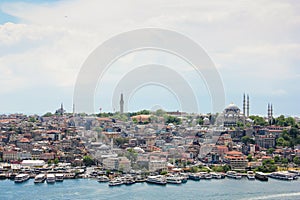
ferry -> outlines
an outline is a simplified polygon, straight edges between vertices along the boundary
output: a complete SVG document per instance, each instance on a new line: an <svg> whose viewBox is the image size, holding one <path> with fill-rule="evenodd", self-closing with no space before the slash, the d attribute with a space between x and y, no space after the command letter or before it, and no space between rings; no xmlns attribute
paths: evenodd
<svg viewBox="0 0 300 200"><path fill-rule="evenodd" d="M39 174L37 175L36 175L34 179L34 183L44 183L45 179L46 179L46 175L44 174Z"/></svg>
<svg viewBox="0 0 300 200"><path fill-rule="evenodd" d="M103 182L109 182L109 178L107 176L103 175L104 176L99 176L98 178L98 182L102 183Z"/></svg>
<svg viewBox="0 0 300 200"><path fill-rule="evenodd" d="M55 174L55 181L58 182L63 182L64 178L64 174L58 173L60 174Z"/></svg>
<svg viewBox="0 0 300 200"><path fill-rule="evenodd" d="M271 179L272 178L282 180L286 180L290 181L295 179L294 178L293 175L292 175L288 173L274 172L268 175Z"/></svg>
<svg viewBox="0 0 300 200"><path fill-rule="evenodd" d="M166 183L166 179L165 176L159 175L155 176L148 176L147 180L145 181L148 183L150 183L162 185L166 185L167 181Z"/></svg>
<svg viewBox="0 0 300 200"><path fill-rule="evenodd" d="M120 178L116 178L114 179L109 182L109 186L111 187L112 186L119 186L123 184L123 182Z"/></svg>
<svg viewBox="0 0 300 200"><path fill-rule="evenodd" d="M16 176L14 180L15 183L21 183L26 181L31 177L27 174L20 174Z"/></svg>
<svg viewBox="0 0 300 200"><path fill-rule="evenodd" d="M227 177L230 178L236 179L240 179L243 177L236 172L234 171L228 171L226 174Z"/></svg>
<svg viewBox="0 0 300 200"><path fill-rule="evenodd" d="M249 171L248 170L247 175L248 180L255 180L255 175L253 171Z"/></svg>
<svg viewBox="0 0 300 200"><path fill-rule="evenodd" d="M268 181L268 176L265 174L261 172L256 172L255 174L255 178L261 181Z"/></svg>
<svg viewBox="0 0 300 200"><path fill-rule="evenodd" d="M55 175L53 174L47 174L46 181L47 183L52 184L50 183L55 183Z"/></svg>
<svg viewBox="0 0 300 200"><path fill-rule="evenodd" d="M172 175L173 176L169 176L166 178L166 182L172 184L181 184L182 182L182 178L181 177Z"/></svg>

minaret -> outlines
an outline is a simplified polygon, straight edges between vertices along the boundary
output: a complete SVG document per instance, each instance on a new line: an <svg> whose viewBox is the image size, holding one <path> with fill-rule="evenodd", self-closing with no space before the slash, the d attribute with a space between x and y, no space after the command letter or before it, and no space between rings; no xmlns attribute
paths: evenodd
<svg viewBox="0 0 300 200"><path fill-rule="evenodd" d="M75 115L75 104L73 104L73 118Z"/></svg>
<svg viewBox="0 0 300 200"><path fill-rule="evenodd" d="M245 94L244 92L243 99L243 123L245 127L246 110L246 101Z"/></svg>
<svg viewBox="0 0 300 200"><path fill-rule="evenodd" d="M247 117L249 117L249 107L250 109L249 100L249 95L247 95Z"/></svg>
<svg viewBox="0 0 300 200"><path fill-rule="evenodd" d="M273 107L271 103L270 112L270 120L272 126L273 120Z"/></svg>
<svg viewBox="0 0 300 200"><path fill-rule="evenodd" d="M64 114L63 103L61 103L61 113L59 114L63 115Z"/></svg>
<svg viewBox="0 0 300 200"><path fill-rule="evenodd" d="M123 93L121 93L120 106L120 114L123 114L124 112L124 104Z"/></svg>

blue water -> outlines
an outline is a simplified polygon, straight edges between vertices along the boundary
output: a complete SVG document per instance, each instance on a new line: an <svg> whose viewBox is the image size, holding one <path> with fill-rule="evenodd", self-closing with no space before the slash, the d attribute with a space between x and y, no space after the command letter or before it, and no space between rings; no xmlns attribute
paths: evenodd
<svg viewBox="0 0 300 200"><path fill-rule="evenodd" d="M51 185L46 183L35 185L32 180L20 184L16 184L12 181L8 180L0 180L0 200L12 199L16 200L35 199L47 200L54 199L72 200L77 199L149 199L153 200L158 199L198 199L215 200L226 199L230 200L241 199L275 199L296 200L300 199L300 181L282 181L269 179L269 182L249 181L247 179L237 180L228 179L218 180L202 180L199 182L189 180L186 184L178 185L170 185L162 186L143 183L138 183L129 186L125 185L114 187L109 187L107 183L99 183L95 180L89 179L77 179L73 180L64 180L64 182L56 183Z"/></svg>

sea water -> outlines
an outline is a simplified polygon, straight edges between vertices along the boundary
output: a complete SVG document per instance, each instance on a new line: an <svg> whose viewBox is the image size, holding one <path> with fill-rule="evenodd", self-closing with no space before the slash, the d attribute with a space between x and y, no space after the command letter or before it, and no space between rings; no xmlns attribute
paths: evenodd
<svg viewBox="0 0 300 200"><path fill-rule="evenodd" d="M13 200L38 199L42 200L59 199L67 200L84 199L117 199L149 199L153 200L158 199L196 199L217 200L226 199L230 200L241 199L275 199L296 200L300 199L300 181L283 181L271 179L267 182L254 181L250 181L245 178L241 180L228 179L216 180L202 180L198 182L190 180L186 184L174 185L168 184L165 186L156 185L145 183L137 183L129 186L125 185L110 187L109 188L108 183L98 183L97 180L91 179L78 179L66 180L52 184L43 183L39 184L34 184L33 179L23 183L17 184L10 180L0 180L0 200L12 199Z"/></svg>

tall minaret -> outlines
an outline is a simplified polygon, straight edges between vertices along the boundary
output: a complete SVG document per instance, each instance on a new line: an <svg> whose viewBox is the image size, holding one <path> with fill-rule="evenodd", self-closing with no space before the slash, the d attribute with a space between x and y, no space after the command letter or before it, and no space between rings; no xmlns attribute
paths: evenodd
<svg viewBox="0 0 300 200"><path fill-rule="evenodd" d="M73 104L73 118L75 115L75 104Z"/></svg>
<svg viewBox="0 0 300 200"><path fill-rule="evenodd" d="M243 99L243 124L245 125L246 111L246 101L245 94L244 92Z"/></svg>
<svg viewBox="0 0 300 200"><path fill-rule="evenodd" d="M63 103L61 103L61 113L59 114L63 115L64 114Z"/></svg>
<svg viewBox="0 0 300 200"><path fill-rule="evenodd" d="M124 104L123 93L121 93L120 106L120 114L123 114L124 112Z"/></svg>
<svg viewBox="0 0 300 200"><path fill-rule="evenodd" d="M247 95L247 117L249 117L249 111L250 107L249 102L249 95Z"/></svg>
<svg viewBox="0 0 300 200"><path fill-rule="evenodd" d="M272 126L273 120L273 105L271 103L270 112L270 120Z"/></svg>

